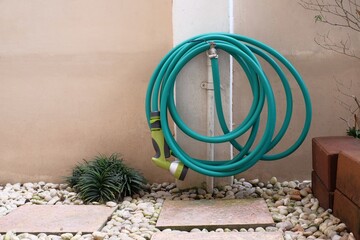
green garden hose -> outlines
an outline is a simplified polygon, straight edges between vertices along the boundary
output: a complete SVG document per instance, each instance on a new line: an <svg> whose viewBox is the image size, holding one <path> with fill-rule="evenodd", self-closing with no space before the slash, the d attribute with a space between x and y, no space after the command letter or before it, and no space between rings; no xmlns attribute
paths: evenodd
<svg viewBox="0 0 360 240"><path fill-rule="evenodd" d="M303 142L309 130L311 121L312 111L311 103L308 91L300 75L287 59L270 47L256 40L240 35L224 33L211 33L194 37L178 45L165 56L155 70L149 82L146 97L146 115L152 135L153 143L156 153L152 160L158 166L171 171L176 178L183 180L186 174L187 168L208 176L221 177L236 175L250 168L260 160L272 161L283 158L294 152ZM176 78L183 67L193 58L206 51L211 60L214 88L215 103L218 120L224 134L219 136L204 136L190 129L182 120L176 109L174 97L174 89ZM219 67L216 49L220 49L231 55L240 65L248 78L253 96L253 101L247 116L239 126L230 131L225 120L221 100ZM210 161L192 158L181 148L172 135L168 121L169 112L174 122L180 130L190 137L206 143L219 143L230 142L239 152L232 160ZM271 155L267 153L274 148L285 135L291 119L293 104L291 89L287 78L278 62L289 71L298 84L304 99L306 114L303 129L297 140L286 151ZM257 56L268 62L277 73L283 86L286 98L286 113L280 130L275 134L276 116L276 107L274 95L271 85L260 64ZM259 129L260 115L266 104L267 110L267 120L265 130L257 145L253 146ZM235 140L250 130L247 142L242 146ZM166 159L172 155L181 161L175 161L171 162Z"/></svg>

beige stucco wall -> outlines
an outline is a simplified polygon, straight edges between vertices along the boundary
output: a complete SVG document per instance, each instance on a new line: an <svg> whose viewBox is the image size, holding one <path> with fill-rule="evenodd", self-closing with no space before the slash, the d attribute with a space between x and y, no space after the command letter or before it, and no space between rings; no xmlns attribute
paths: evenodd
<svg viewBox="0 0 360 240"><path fill-rule="evenodd" d="M272 176L276 176L281 180L297 179L302 180L311 178L311 139L317 136L344 135L347 125L338 118L349 114L340 106L336 99L338 95L335 78L348 84L350 79L354 82L352 94L358 93L360 89L358 78L360 72L359 61L324 50L313 42L318 33L327 33L330 27L314 22L314 13L303 9L296 1L276 0L267 1L261 0L249 1L241 0L233 1L234 27L235 33L251 37L271 46L277 50L293 63L302 76L310 92L313 108L313 117L312 124L309 134L300 148L291 155L281 160L270 162L261 162L236 177L257 178L267 180ZM230 8L228 8L232 1L224 1L220 3L215 0L208 4L205 0L200 8L199 2L188 11L182 11L181 6L187 2L178 0L179 8L172 11L180 14L175 16L175 20L180 17L187 19L175 21L174 29L176 39L190 36L210 31L229 31ZM206 74L201 75L206 69L206 62L197 58L189 68L199 68L196 72L189 72L185 70L180 77L181 83L177 85L177 95L178 105L184 117L192 128L202 133L206 133L206 98L196 82L206 80ZM246 115L252 100L247 80L241 72L240 68L234 63L233 96L233 122L235 128ZM302 97L299 89L294 80L290 78L294 101L294 108L292 120L288 132L271 154L283 151L294 143L302 130L304 121L304 110ZM280 81L270 67L264 64L264 68L272 84L277 103L279 123L276 128L279 129L285 110L285 98ZM206 157L206 144L195 143L179 133L178 139L184 148L194 156ZM185 182L185 187L193 185L201 185L207 179L190 171L190 176ZM359 36L353 35L353 48L360 50ZM336 28L333 32L335 37L346 36L346 32ZM204 20L201 18L212 12L216 11L217 18ZM222 79L223 83L227 82L229 77L225 74ZM224 53L220 53L220 61L224 60ZM225 100L230 95L223 90ZM224 107L228 107L229 102L223 101ZM183 107L188 105L193 99L194 103L189 107ZM228 149L223 147L218 153ZM222 74L228 70L222 68ZM243 143L244 137L238 140ZM351 99L343 99L347 101L351 103ZM267 118L263 118L262 126ZM220 135L220 130L215 132Z"/></svg>
<svg viewBox="0 0 360 240"><path fill-rule="evenodd" d="M144 99L148 80L153 70L162 57L172 46L172 38L171 1L161 0L120 0L89 0L67 1L58 0L50 1L43 0L21 1L6 0L0 2L0 170L0 183L10 182L43 181L62 181L62 176L69 174L72 167L83 159L88 159L100 153L109 154L116 152L123 154L127 163L143 172L148 179L159 181L169 180L169 176L153 165L149 160L153 153L144 113Z"/></svg>
<svg viewBox="0 0 360 240"><path fill-rule="evenodd" d="M318 33L325 34L330 30L329 26L314 22L314 13L303 9L296 1L278 0L255 0L251 1L242 0L234 2L235 32L257 39L273 47L289 59L301 74L310 92L313 108L313 119L310 132L303 144L295 153L281 160L273 162L262 162L240 175L249 178L257 177L268 180L271 176L277 176L281 179L311 179L311 138L318 136L344 135L347 127L345 123L338 118L342 116L348 116L348 112L337 102L336 98L340 97L352 104L351 99L344 99L337 91L335 79L348 84L353 80L353 88L351 94L358 94L360 90L359 78L360 72L360 61L324 50L313 42ZM291 84L294 95L294 111L291 125L288 132L279 146L278 151L283 150L295 141L303 126L304 114L303 102L297 86L293 80ZM247 111L247 104L241 101L246 98L246 93L240 90L244 85L244 80L239 73L235 71L234 88L234 123L238 123ZM284 98L279 80L274 77L274 72L266 72L272 80L280 115L284 113ZM352 35L352 46L360 52L360 34ZM335 29L331 32L336 37L346 36L347 31Z"/></svg>
<svg viewBox="0 0 360 240"><path fill-rule="evenodd" d="M173 44L195 34L211 31L229 31L227 5L223 4L214 11L207 1L184 7L184 1L176 1L177 10L185 17L187 26L181 23L181 19L174 17L178 24L172 25L173 12L171 0L108 0L49 1L41 0L22 1L18 0L0 0L0 182L63 181L62 177L70 173L72 167L84 158L89 159L99 153L110 154L116 151L124 155L126 163L140 170L152 182L173 181L169 173L154 166L150 161L153 151L144 113L144 98L149 77L163 55L170 50ZM258 164L239 176L267 179L273 175L283 179L309 179L311 171L311 137L344 134L346 126L338 117L348 113L335 101L337 96L335 78L347 84L353 81L353 93L360 92L358 78L360 74L359 61L321 49L313 40L318 32L326 32L328 27L314 22L314 14L305 10L294 1L280 0L236 0L234 4L234 32L255 38L275 48L292 62L302 75L310 91L314 112L311 131L303 145L292 155L280 161ZM233 121L237 125L246 112L246 79L235 69L233 90ZM296 85L292 84L295 97L295 105L293 121L288 134L279 148L284 149L297 135L302 126L303 114L302 102ZM187 185L202 183L206 179L193 173ZM200 123L195 128L204 131L204 115L200 115L191 124ZM274 89L278 94L279 109L284 105L279 85L275 82ZM178 89L177 99L190 99L189 91ZM203 156L207 147L193 149L197 145L189 144L189 150ZM190 113L196 108L188 108L184 104L179 104L180 112ZM354 36L352 45L360 51L360 36ZM206 104L206 95L199 95L202 102L196 102L200 106ZM206 67L206 62L203 58L198 61ZM205 76L204 68L198 75ZM213 0L212 5L222 1ZM212 26L210 18L216 22ZM216 154L229 154L222 151ZM184 32L178 27L183 25Z"/></svg>

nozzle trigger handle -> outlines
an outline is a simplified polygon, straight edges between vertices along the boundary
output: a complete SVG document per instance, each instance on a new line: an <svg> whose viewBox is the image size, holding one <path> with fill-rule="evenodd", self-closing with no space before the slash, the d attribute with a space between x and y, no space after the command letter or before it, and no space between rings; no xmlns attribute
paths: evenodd
<svg viewBox="0 0 360 240"><path fill-rule="evenodd" d="M152 138L152 141L153 147L156 153L155 154L153 157L154 158L159 158L161 156L161 152L158 144L154 138Z"/></svg>

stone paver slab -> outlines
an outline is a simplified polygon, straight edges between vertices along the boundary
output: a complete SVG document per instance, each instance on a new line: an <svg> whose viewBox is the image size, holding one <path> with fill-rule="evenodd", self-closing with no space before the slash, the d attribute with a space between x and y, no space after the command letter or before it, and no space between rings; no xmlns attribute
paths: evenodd
<svg viewBox="0 0 360 240"><path fill-rule="evenodd" d="M116 207L110 208L105 206L83 205L24 205L6 215L0 218L0 232L3 233L9 231L35 233L64 233L66 232L75 233L80 231L84 233L90 233L98 230L103 227L109 217L116 209Z"/></svg>
<svg viewBox="0 0 360 240"><path fill-rule="evenodd" d="M235 199L231 200L198 200L192 201L170 200L165 200L156 225L157 228L162 229L169 228L183 230L189 230L193 228L203 228L212 229L221 228L262 227L274 225L272 217L264 200L265 199Z"/></svg>
<svg viewBox="0 0 360 240"><path fill-rule="evenodd" d="M155 234L154 234L151 240L176 240L180 239L189 240L243 240L283 240L283 235L279 232L213 232L205 233L203 232L185 233L160 232Z"/></svg>

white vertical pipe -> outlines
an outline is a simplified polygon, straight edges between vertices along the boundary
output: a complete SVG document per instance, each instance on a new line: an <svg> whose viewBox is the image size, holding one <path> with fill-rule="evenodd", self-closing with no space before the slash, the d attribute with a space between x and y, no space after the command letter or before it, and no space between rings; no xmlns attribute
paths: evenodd
<svg viewBox="0 0 360 240"><path fill-rule="evenodd" d="M230 56L229 63L229 130L232 131L233 129L233 58L234 57ZM233 0L228 0L228 5L229 25L229 31L230 33L234 33L234 4ZM232 145L230 143L230 158L231 160L234 156L234 149ZM231 178L231 183L233 183L234 177L233 175Z"/></svg>
<svg viewBox="0 0 360 240"><path fill-rule="evenodd" d="M215 126L214 122L215 120L214 99L213 80L212 75L211 62L209 58L207 61L208 78L207 101L207 136L214 136ZM229 130L232 131L233 127L233 57L229 56L229 89ZM234 29L233 0L228 0L228 23L229 33L233 33ZM214 161L215 149L214 144L207 143L207 160ZM206 177L207 189L208 192L212 192L214 187L214 181L215 183L214 177ZM230 143L230 158L233 158L234 150ZM229 184L233 183L234 176L228 178Z"/></svg>
<svg viewBox="0 0 360 240"><path fill-rule="evenodd" d="M207 84L205 88L207 93L207 135L210 136L214 136L215 128L215 121L214 100L213 79L212 73L211 62L210 58L207 58ZM207 160L210 161L214 161L214 147L215 147L213 143L207 143ZM206 179L207 192L212 193L214 186L214 177L207 176Z"/></svg>

